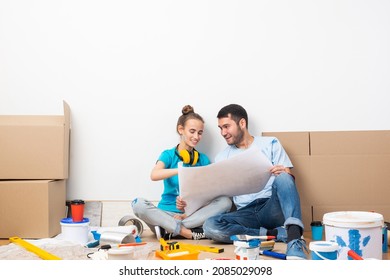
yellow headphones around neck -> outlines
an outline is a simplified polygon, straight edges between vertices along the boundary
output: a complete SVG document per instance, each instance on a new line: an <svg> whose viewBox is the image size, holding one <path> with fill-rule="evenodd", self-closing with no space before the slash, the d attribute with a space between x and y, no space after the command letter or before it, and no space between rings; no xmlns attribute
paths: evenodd
<svg viewBox="0 0 390 280"><path fill-rule="evenodd" d="M191 151L185 150L178 151L178 149L179 145L177 145L175 152L176 154L183 163L192 165L196 165L196 164L198 161L199 157L199 153L195 148Z"/></svg>

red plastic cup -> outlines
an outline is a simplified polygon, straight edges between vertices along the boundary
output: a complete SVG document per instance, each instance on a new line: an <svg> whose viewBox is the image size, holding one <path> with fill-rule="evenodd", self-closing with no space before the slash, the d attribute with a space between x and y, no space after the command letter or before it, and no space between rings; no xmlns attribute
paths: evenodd
<svg viewBox="0 0 390 280"><path fill-rule="evenodd" d="M84 218L84 208L85 202L82 200L74 200L72 201L71 202L71 214L73 222L82 222Z"/></svg>

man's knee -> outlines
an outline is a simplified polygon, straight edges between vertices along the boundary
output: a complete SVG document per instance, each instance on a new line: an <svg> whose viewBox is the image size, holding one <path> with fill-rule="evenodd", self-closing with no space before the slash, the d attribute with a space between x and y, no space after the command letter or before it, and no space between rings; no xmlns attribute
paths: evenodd
<svg viewBox="0 0 390 280"><path fill-rule="evenodd" d="M295 186L295 181L293 177L289 174L285 172L284 172L275 177L275 179L274 184L278 186L282 185Z"/></svg>
<svg viewBox="0 0 390 280"><path fill-rule="evenodd" d="M224 211L222 212L230 212L232 208L232 203L233 205L231 198L226 196L223 196L216 199L218 203L219 203L221 207Z"/></svg>
<svg viewBox="0 0 390 280"><path fill-rule="evenodd" d="M207 233L211 234L211 232L213 232L216 226L216 216L212 216L205 220L205 222L203 224L203 229L206 234L207 237Z"/></svg>
<svg viewBox="0 0 390 280"><path fill-rule="evenodd" d="M204 223L203 224L203 229L205 232L207 228L208 229L210 228L212 223L211 223L210 219L214 218L213 217L209 217L211 218L206 219Z"/></svg>

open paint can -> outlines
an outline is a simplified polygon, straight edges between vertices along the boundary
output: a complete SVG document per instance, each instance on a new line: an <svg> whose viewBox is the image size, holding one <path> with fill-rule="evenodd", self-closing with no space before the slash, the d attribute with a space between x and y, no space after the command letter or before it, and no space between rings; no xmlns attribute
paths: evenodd
<svg viewBox="0 0 390 280"><path fill-rule="evenodd" d="M236 256L235 260L257 260L259 259L260 247L260 240L258 239L253 239L248 241L240 240L234 241L234 244L235 248L234 252Z"/></svg>
<svg viewBox="0 0 390 280"><path fill-rule="evenodd" d="M338 244L334 242L322 241L314 241L309 243L309 248L311 252L311 259L314 260L337 260L338 254L339 245Z"/></svg>

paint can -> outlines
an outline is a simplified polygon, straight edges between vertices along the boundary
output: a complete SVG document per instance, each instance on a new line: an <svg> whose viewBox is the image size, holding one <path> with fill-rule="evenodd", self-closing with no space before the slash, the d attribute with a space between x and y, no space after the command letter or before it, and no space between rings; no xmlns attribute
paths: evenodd
<svg viewBox="0 0 390 280"><path fill-rule="evenodd" d="M342 211L327 213L323 216L323 223L325 226L325 240L339 244L339 260L346 260L351 259L347 254L349 250L353 250L364 259L369 258L382 259L382 229L384 222L383 217L380 213L357 211Z"/></svg>
<svg viewBox="0 0 390 280"><path fill-rule="evenodd" d="M245 241L239 240L234 242L235 249L234 252L236 256L235 260L257 260L259 259L260 249L260 240L258 239L253 239L251 240Z"/></svg>
<svg viewBox="0 0 390 280"><path fill-rule="evenodd" d="M339 245L338 244L334 242L322 241L314 241L309 243L309 248L311 252L311 259L314 260L337 260L338 254Z"/></svg>
<svg viewBox="0 0 390 280"><path fill-rule="evenodd" d="M70 241L84 245L88 243L89 237L89 223L90 223L88 218L82 218L84 219L80 222L73 222L73 218L65 218L60 221L61 227L61 237L62 239Z"/></svg>

